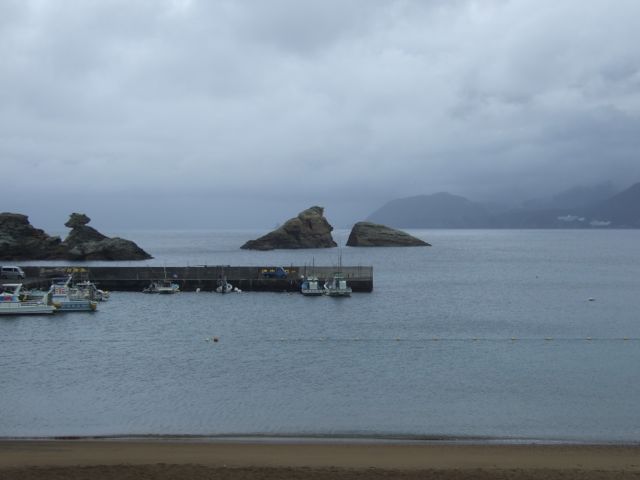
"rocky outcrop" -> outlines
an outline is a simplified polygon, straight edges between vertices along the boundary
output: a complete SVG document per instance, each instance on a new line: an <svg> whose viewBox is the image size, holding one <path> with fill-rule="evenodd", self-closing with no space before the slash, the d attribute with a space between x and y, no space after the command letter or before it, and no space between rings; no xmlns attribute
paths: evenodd
<svg viewBox="0 0 640 480"><path fill-rule="evenodd" d="M362 247L391 246L431 246L430 244L405 232L382 225L369 222L358 222L353 227L347 242L347 246Z"/></svg>
<svg viewBox="0 0 640 480"><path fill-rule="evenodd" d="M29 223L28 216L15 213L4 212L0 214L0 259L5 260L17 260L30 259L37 260L41 259L58 258L58 255L64 250L61 246L61 239L56 236L50 236L40 229L35 228Z"/></svg>
<svg viewBox="0 0 640 480"><path fill-rule="evenodd" d="M84 214L72 213L65 225L72 229L62 244L65 248L67 254L66 258L73 260L140 260L152 258L149 254L136 245L134 242L116 237L112 238L107 237L88 225L90 218Z"/></svg>
<svg viewBox="0 0 640 480"><path fill-rule="evenodd" d="M88 224L92 220L86 214L72 213L69 219L65 224L66 227L74 229L82 227ZM105 238L107 237L102 236Z"/></svg>
<svg viewBox="0 0 640 480"><path fill-rule="evenodd" d="M139 260L153 258L133 242L116 237L112 238L107 237L88 225L90 218L83 214L73 213L65 225L72 229L67 238L63 241L57 236L53 237L48 235L42 230L35 228L30 224L26 215L11 213L1 213L0 218L0 259L5 260Z"/></svg>
<svg viewBox="0 0 640 480"><path fill-rule="evenodd" d="M318 206L314 206L300 213L297 217L290 219L283 225L277 229L255 240L251 240L245 243L241 248L243 249L262 250L285 249L324 248L331 248L337 246L331 235L333 228L328 222L323 214L323 208Z"/></svg>

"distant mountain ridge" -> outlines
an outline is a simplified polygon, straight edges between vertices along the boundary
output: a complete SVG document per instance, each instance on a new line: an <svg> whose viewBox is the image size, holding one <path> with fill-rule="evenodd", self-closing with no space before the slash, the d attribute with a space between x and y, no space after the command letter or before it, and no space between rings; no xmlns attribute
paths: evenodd
<svg viewBox="0 0 640 480"><path fill-rule="evenodd" d="M491 216L487 209L479 203L473 202L463 197L444 192L430 195L422 195L400 199L392 200L368 216L367 221L383 224L398 228L489 228L491 224Z"/></svg>
<svg viewBox="0 0 640 480"><path fill-rule="evenodd" d="M583 213L601 221L611 221L613 226L632 228L640 228L640 183L636 183L627 189L602 202L600 202L592 206Z"/></svg>
<svg viewBox="0 0 640 480"><path fill-rule="evenodd" d="M529 210L542 210L557 209L576 208L597 203L606 200L618 193L611 181L607 181L593 185L585 186L576 186L547 198L532 199L523 203L522 208Z"/></svg>
<svg viewBox="0 0 640 480"><path fill-rule="evenodd" d="M472 201L460 196L442 192L430 195L422 195L392 200L371 214L366 221L381 223L398 228L640 228L640 182L623 191L609 196L601 200L583 203L603 196L612 185L602 184L593 188L587 187L577 187L552 197L554 201L549 203L547 208L533 208L529 206L498 214L494 214L480 203ZM564 204L568 206L555 206Z"/></svg>

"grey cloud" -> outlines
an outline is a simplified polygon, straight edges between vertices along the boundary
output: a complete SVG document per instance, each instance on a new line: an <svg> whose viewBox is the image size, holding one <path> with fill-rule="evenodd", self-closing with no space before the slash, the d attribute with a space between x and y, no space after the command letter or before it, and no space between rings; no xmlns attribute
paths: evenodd
<svg viewBox="0 0 640 480"><path fill-rule="evenodd" d="M640 4L632 0L579 2L497 1L417 1L295 2L165 0L133 2L114 1L10 1L0 4L0 160L7 171L38 171L30 180L30 189L46 197L53 192L88 193L132 199L131 206L160 191L169 191L186 206L194 198L244 206L233 214L273 224L282 215L265 211L292 200L299 211L311 201L336 207L348 204L353 216L394 197L445 190L484 197L503 190L525 195L608 179L626 183L640 179L637 130L640 107ZM23 187L17 182L5 191L17 208L30 202L18 198ZM265 212L252 217L248 197ZM238 223L218 215L219 223Z"/></svg>

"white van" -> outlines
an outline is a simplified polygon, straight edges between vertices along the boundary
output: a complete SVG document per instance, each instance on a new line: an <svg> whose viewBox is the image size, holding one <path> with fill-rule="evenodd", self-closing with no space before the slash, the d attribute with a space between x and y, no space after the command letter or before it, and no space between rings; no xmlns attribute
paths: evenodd
<svg viewBox="0 0 640 480"><path fill-rule="evenodd" d="M0 278L7 279L13 278L16 279L24 279L25 275L24 271L18 266L2 266L0 269Z"/></svg>

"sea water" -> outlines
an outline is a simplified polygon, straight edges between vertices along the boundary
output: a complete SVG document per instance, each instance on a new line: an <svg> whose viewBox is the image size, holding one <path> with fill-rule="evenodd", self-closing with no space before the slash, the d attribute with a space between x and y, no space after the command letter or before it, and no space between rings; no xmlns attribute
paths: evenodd
<svg viewBox="0 0 640 480"><path fill-rule="evenodd" d="M264 252L242 251L238 246L262 233L245 231L116 232L146 248L155 258L142 265L335 265L373 265L375 290L345 298L307 298L299 294L250 292L225 296L203 291L161 296L117 291L93 313L71 313L48 316L0 318L0 437L100 435L143 435L391 437L499 441L640 442L640 231L418 230L410 232L434 245L429 248L348 248ZM343 246L348 232L336 231L334 237Z"/></svg>

